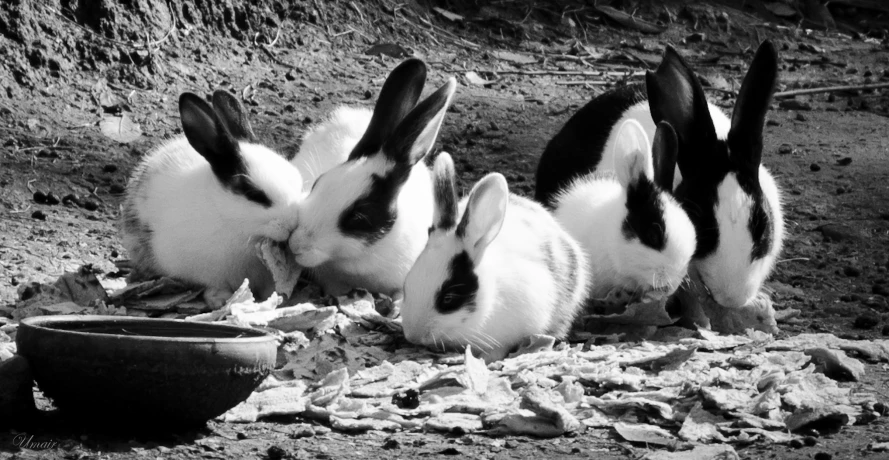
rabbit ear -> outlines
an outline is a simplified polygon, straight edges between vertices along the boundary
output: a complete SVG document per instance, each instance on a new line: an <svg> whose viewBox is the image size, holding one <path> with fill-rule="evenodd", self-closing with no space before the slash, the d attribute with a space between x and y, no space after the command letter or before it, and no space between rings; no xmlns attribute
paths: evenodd
<svg viewBox="0 0 889 460"><path fill-rule="evenodd" d="M732 124L728 136L731 158L741 175L757 177L762 155L762 135L766 116L777 81L778 63L777 51L772 43L766 39L760 46L742 83L732 117Z"/></svg>
<svg viewBox="0 0 889 460"><path fill-rule="evenodd" d="M361 157L375 155L403 119L415 106L420 96L426 80L426 66L424 62L418 59L408 59L396 67L388 76L379 94L370 123L361 139L352 150L349 159L353 160Z"/></svg>
<svg viewBox="0 0 889 460"><path fill-rule="evenodd" d="M237 142L233 138L209 104L200 97L192 93L184 93L180 96L179 103L180 115L184 133L190 145L209 162L215 174L223 181L243 172L244 165L239 153Z"/></svg>
<svg viewBox="0 0 889 460"><path fill-rule="evenodd" d="M671 125L665 121L658 123L652 147L652 155L654 174L654 181L661 189L672 193L675 170L678 150L678 143L677 136Z"/></svg>
<svg viewBox="0 0 889 460"><path fill-rule="evenodd" d="M433 186L435 202L435 207L433 219L433 224L435 228L444 230L453 228L456 224L457 210L457 200L454 165L450 155L445 152L441 152L437 157L434 163L432 172L433 178Z"/></svg>
<svg viewBox="0 0 889 460"><path fill-rule="evenodd" d="M618 180L625 188L641 176L652 177L647 157L650 150L648 138L641 124L635 120L629 118L619 126L614 147L614 156L616 163L616 172Z"/></svg>
<svg viewBox="0 0 889 460"><path fill-rule="evenodd" d="M483 255L486 248L498 235L505 219L509 195L507 182L503 175L496 173L491 173L480 180L471 190L463 216L456 230L456 236L462 240L465 248L472 260L477 264Z"/></svg>
<svg viewBox="0 0 889 460"><path fill-rule="evenodd" d="M449 106L456 89L456 79L452 76L446 84L415 107L401 122L383 146L382 150L387 157L398 164L414 165L429 153L435 142L446 112Z"/></svg>
<svg viewBox="0 0 889 460"><path fill-rule="evenodd" d="M255 142L256 137L247 116L247 112L239 100L232 93L222 90L216 90L212 96L212 101L213 107L219 117L230 133L235 139L244 141Z"/></svg>
<svg viewBox="0 0 889 460"><path fill-rule="evenodd" d="M681 154L677 159L681 171L684 177L707 173L708 158L712 157L710 148L717 140L715 129L704 92L699 80L695 74L673 47L667 46L661 63L655 72L647 71L646 76L646 85L649 101L650 112L655 123L667 121L676 132Z"/></svg>

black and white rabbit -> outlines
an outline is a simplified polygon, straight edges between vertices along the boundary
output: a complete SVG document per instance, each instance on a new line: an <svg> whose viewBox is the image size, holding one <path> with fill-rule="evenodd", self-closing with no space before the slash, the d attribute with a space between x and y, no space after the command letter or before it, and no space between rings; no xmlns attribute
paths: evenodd
<svg viewBox="0 0 889 460"><path fill-rule="evenodd" d="M777 81L777 53L772 43L766 40L759 48L744 79L730 120L718 107L708 103L697 76L672 47L667 47L662 62L656 71L647 73L645 88L629 87L606 93L594 99L573 116L551 141L541 159L537 173L537 199L548 204L562 186L602 165L607 168L608 162L603 160L604 147L622 121L628 119L637 120L651 136L657 123L665 121L676 131L679 146L677 158L678 172L674 180L674 195L696 227L697 245L689 270L695 272L716 302L726 307L737 307L752 301L773 268L783 243L784 227L780 191L773 177L761 163L764 122Z"/></svg>
<svg viewBox="0 0 889 460"><path fill-rule="evenodd" d="M248 278L255 294L263 298L274 292L274 279L257 255L255 244L261 237L281 242L287 241L297 224L297 205L301 195L302 179L298 170L279 154L258 143L241 104L232 94L219 90L212 95L213 107L193 93L183 93L179 100L179 110L184 134L169 140L149 152L131 174L123 207L121 230L124 244L133 262L132 281L158 276L167 276L206 287L205 297L211 305L220 305Z"/></svg>
<svg viewBox="0 0 889 460"><path fill-rule="evenodd" d="M432 149L447 110L456 88L454 77L420 103L416 104L425 82L426 68L422 61L411 59L402 63L391 72L383 86L366 131L345 162L320 175L300 208L300 223L290 239L290 246L298 264L308 269L327 294L338 295L358 287L390 295L400 294L406 274L425 244L432 219L433 200L429 167L422 161Z"/></svg>
<svg viewBox="0 0 889 460"><path fill-rule="evenodd" d="M499 173L489 174L479 181L458 205L453 164L449 154L440 153L434 163L435 215L428 242L406 278L401 312L406 338L411 342L436 348L461 348L466 345L482 351L487 360L501 359L523 339L534 334L548 334L561 339L566 335L586 296L588 278L586 257L580 247L544 208L535 202L509 193L506 179Z"/></svg>
<svg viewBox="0 0 889 460"><path fill-rule="evenodd" d="M611 150L605 156L613 161L613 170L588 174L574 180L554 198L554 217L581 246L590 260L590 298L601 299L616 291L632 295L647 294L648 298L664 297L673 293L683 282L696 245L695 230L688 216L670 194L675 168L677 143L675 133L667 123L660 123L652 146L643 128L637 121L628 118L619 126Z"/></svg>
<svg viewBox="0 0 889 460"><path fill-rule="evenodd" d="M341 106L337 108L323 121L311 127L304 136L298 152L290 162L299 169L303 179L304 193L309 193L314 182L321 174L348 160L349 155L365 133L372 119L373 111L362 107Z"/></svg>

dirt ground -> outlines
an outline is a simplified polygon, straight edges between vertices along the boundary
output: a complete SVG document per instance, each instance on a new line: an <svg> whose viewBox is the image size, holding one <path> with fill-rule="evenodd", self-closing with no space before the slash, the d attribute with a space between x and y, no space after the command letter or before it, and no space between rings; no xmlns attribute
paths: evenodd
<svg viewBox="0 0 889 460"><path fill-rule="evenodd" d="M0 315L11 316L21 283L51 280L86 263L113 278L116 260L127 259L116 230L127 175L142 155L164 138L180 132L175 102L183 90L206 94L219 87L230 88L246 100L257 136L286 155L294 155L304 129L339 104L371 106L386 75L402 58L367 54L372 44L389 43L387 53L421 56L430 66L427 92L454 74L460 82L456 100L445 121L438 146L453 154L463 190L489 171L503 171L515 192L530 196L538 157L547 141L589 98L617 84L642 81L637 72L656 66L665 43L675 44L707 81L709 96L729 107L754 49L763 38L774 39L782 59L779 90L889 81L889 54L884 31L806 31L795 22L715 3L615 3L622 9L667 28L662 34L644 34L605 19L591 3L502 1L483 7L460 1L430 3L281 1L232 2L208 5L190 0L118 2L111 0L90 2L14 0L0 6L0 238ZM782 334L819 331L859 340L889 336L889 90L853 90L776 100L768 118L763 159L783 190L788 235L784 252L768 285L778 308L798 308L802 314L781 324ZM210 423L205 430L174 436L96 434L54 419L28 432L0 432L0 457L27 458L361 458L469 456L475 458L638 458L644 447L623 442L612 432L596 429L575 437L548 440L408 433L340 434L308 421L279 420L245 425ZM889 458L889 454L867 450L870 443L889 441L885 418L868 425L854 426L801 447L761 444L735 446L742 458ZM857 384L889 400L887 363L869 363L866 380ZM43 450L16 448L20 435L58 445ZM139 125L108 137L99 123L128 123ZM470 70L493 82L487 86L472 84L464 75ZM851 22L865 10L833 11ZM454 21L432 7L463 16Z"/></svg>

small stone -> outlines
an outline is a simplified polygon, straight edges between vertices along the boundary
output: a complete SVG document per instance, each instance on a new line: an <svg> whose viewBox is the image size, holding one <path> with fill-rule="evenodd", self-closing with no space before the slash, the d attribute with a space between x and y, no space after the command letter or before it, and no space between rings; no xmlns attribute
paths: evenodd
<svg viewBox="0 0 889 460"><path fill-rule="evenodd" d="M852 162L852 158L850 157L845 157L837 160L837 164L841 166L847 166L851 164Z"/></svg>
<svg viewBox="0 0 889 460"><path fill-rule="evenodd" d="M783 144L778 148L778 153L783 155L790 154L793 152L793 147L789 144Z"/></svg>
<svg viewBox="0 0 889 460"><path fill-rule="evenodd" d="M816 438L812 436L806 436L803 440L804 444L807 446L815 446L818 442L817 438Z"/></svg>
<svg viewBox="0 0 889 460"><path fill-rule="evenodd" d="M827 98L827 102L832 103L836 101L836 97L834 93L830 93Z"/></svg>
<svg viewBox="0 0 889 460"><path fill-rule="evenodd" d="M807 117L802 113L801 112L797 112L795 116L795 120L802 122L806 122L807 121Z"/></svg>
<svg viewBox="0 0 889 460"><path fill-rule="evenodd" d="M854 321L853 326L854 328L868 330L873 328L877 326L880 322L880 318L875 315L869 314L859 315Z"/></svg>
<svg viewBox="0 0 889 460"><path fill-rule="evenodd" d="M311 124L313 121L313 119L309 116L308 115L303 119L303 123L306 124Z"/></svg>
<svg viewBox="0 0 889 460"><path fill-rule="evenodd" d="M320 102L324 100L324 96L322 95L315 95L312 99L313 102Z"/></svg>
<svg viewBox="0 0 889 460"><path fill-rule="evenodd" d="M292 81L296 80L296 75L293 69L290 69L285 75L285 79L288 81Z"/></svg>
<svg viewBox="0 0 889 460"><path fill-rule="evenodd" d="M856 267L848 266L847 266L843 268L843 274L846 276L853 277L857 277L861 275L861 270Z"/></svg>
<svg viewBox="0 0 889 460"><path fill-rule="evenodd" d="M821 170L821 167L816 163L812 163L810 166L810 170L813 172L817 172Z"/></svg>
<svg viewBox="0 0 889 460"><path fill-rule="evenodd" d="M401 448L400 444L397 440L393 439L390 438L385 441L382 446L382 449L387 450L392 450L399 449Z"/></svg>
<svg viewBox="0 0 889 460"><path fill-rule="evenodd" d="M705 34L699 33L694 33L684 38L685 43L697 43L702 42L705 38Z"/></svg>
<svg viewBox="0 0 889 460"><path fill-rule="evenodd" d="M99 206L97 202L93 200L84 200L82 204L83 208L89 211L93 211L98 210Z"/></svg>
<svg viewBox="0 0 889 460"><path fill-rule="evenodd" d="M51 205L56 205L60 203L60 199L54 194L51 192L46 194L46 204Z"/></svg>
<svg viewBox="0 0 889 460"><path fill-rule="evenodd" d="M116 258L119 257L119 252L116 250L112 250L110 255L111 255L112 258Z"/></svg>
<svg viewBox="0 0 889 460"><path fill-rule="evenodd" d="M453 447L449 447L440 452L441 454L446 455L461 455L461 452L457 449Z"/></svg>
<svg viewBox="0 0 889 460"><path fill-rule="evenodd" d="M373 96L373 92L370 90L366 90L364 94L364 99L371 99Z"/></svg>
<svg viewBox="0 0 889 460"><path fill-rule="evenodd" d="M289 456L289 454L286 450L279 446L275 445L269 447L267 451L268 458L271 460L281 460Z"/></svg>
<svg viewBox="0 0 889 460"><path fill-rule="evenodd" d="M838 187L836 190L836 195L841 195L847 192L846 191L843 187Z"/></svg>
<svg viewBox="0 0 889 460"><path fill-rule="evenodd" d="M824 452L819 452L814 455L814 460L832 460L832 455L828 453Z"/></svg>
<svg viewBox="0 0 889 460"><path fill-rule="evenodd" d="M236 434L237 439L240 440L244 440L249 439L249 437L246 433L239 431Z"/></svg>
<svg viewBox="0 0 889 460"><path fill-rule="evenodd" d="M802 441L798 439L794 439L789 442L790 447L791 447L795 449L799 449L803 447L804 445Z"/></svg>
<svg viewBox="0 0 889 460"><path fill-rule="evenodd" d="M392 403L398 407L402 409L416 409L420 404L419 397L419 393L415 389L410 389L403 393L397 393L392 396Z"/></svg>
<svg viewBox="0 0 889 460"><path fill-rule="evenodd" d="M490 129L494 131L499 131L500 129L498 125L495 121L491 121L490 124Z"/></svg>
<svg viewBox="0 0 889 460"><path fill-rule="evenodd" d="M31 217L38 220L45 221L47 216L46 215L43 211L37 210L31 214Z"/></svg>
<svg viewBox="0 0 889 460"><path fill-rule="evenodd" d="M123 185L117 184L112 184L109 188L109 192L113 194L121 194L125 192L125 188Z"/></svg>
<svg viewBox="0 0 889 460"><path fill-rule="evenodd" d="M81 206L81 202L78 196L74 194L66 194L62 199L62 204L67 205L65 206L70 205Z"/></svg>
<svg viewBox="0 0 889 460"><path fill-rule="evenodd" d="M311 426L307 425L302 425L295 428L291 435L292 438L297 439L311 437L315 436L315 431Z"/></svg>
<svg viewBox="0 0 889 460"><path fill-rule="evenodd" d="M770 119L766 122L767 127L768 126L779 126L781 125L779 121Z"/></svg>
<svg viewBox="0 0 889 460"><path fill-rule="evenodd" d="M105 164L103 168L103 172L108 173L113 173L117 171L118 171L118 166L114 164Z"/></svg>
<svg viewBox="0 0 889 460"><path fill-rule="evenodd" d="M45 204L46 202L46 195L44 192L40 191L36 191L33 195L33 201L36 203L41 204Z"/></svg>

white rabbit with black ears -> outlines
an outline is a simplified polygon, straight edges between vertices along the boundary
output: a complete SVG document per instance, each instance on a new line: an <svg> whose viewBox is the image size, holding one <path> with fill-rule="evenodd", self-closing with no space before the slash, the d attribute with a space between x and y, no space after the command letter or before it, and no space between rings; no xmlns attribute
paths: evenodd
<svg viewBox="0 0 889 460"><path fill-rule="evenodd" d="M410 59L397 66L388 77L381 91L368 128L345 162L320 175L300 208L300 223L290 239L290 246L298 264L308 269L327 294L340 295L355 287L391 295L400 294L406 274L425 244L432 219L433 201L429 167L422 161L432 149L447 110L456 88L456 80L452 77L439 89L415 106L425 81L426 68L422 60Z"/></svg>
<svg viewBox="0 0 889 460"><path fill-rule="evenodd" d="M213 107L193 93L183 93L178 102L184 134L168 141L149 152L132 173L123 207L121 230L124 244L133 262L132 281L159 276L167 276L205 287L205 297L211 305L219 306L248 278L255 294L263 299L274 292L275 285L271 274L257 255L256 244L261 237L285 243L298 223L297 204L301 198L302 179L298 170L279 154L258 143L241 104L231 93L219 90L212 95Z"/></svg>
<svg viewBox="0 0 889 460"><path fill-rule="evenodd" d="M652 146L642 126L630 118L618 127L609 151L605 156L611 159L613 170L588 174L576 179L553 198L554 217L580 245L590 258L590 295L591 299L603 299L618 292L621 298L635 298L644 294L649 299L662 298L675 292L685 278L696 243L694 228L688 216L670 194L675 169L677 141L675 133L667 123L659 125Z"/></svg>
<svg viewBox="0 0 889 460"><path fill-rule="evenodd" d="M576 178L610 165L610 160L602 156L603 146L621 123L628 119L637 120L652 137L658 123L666 122L675 130L678 141L677 165L679 173L675 175L673 192L694 225L698 243L688 272L702 283L715 301L724 307L737 307L751 303L772 270L782 247L784 228L780 191L773 177L761 163L764 122L777 81L777 51L769 40L760 45L743 82L730 120L719 108L708 102L697 76L673 48L668 46L658 70L647 73L645 89L631 86L608 92L594 99L574 115L548 145L538 167L536 199L549 205L560 190Z"/></svg>
<svg viewBox="0 0 889 460"><path fill-rule="evenodd" d="M543 207L532 201L509 193L506 180L501 174L493 173L482 178L458 205L453 164L449 154L442 153L434 160L434 179L436 211L428 242L406 278L401 312L406 339L414 343L440 349L459 349L467 345L481 351L487 361L501 359L525 338L535 334L548 334L560 339L566 335L587 294L587 259L580 247Z"/></svg>

